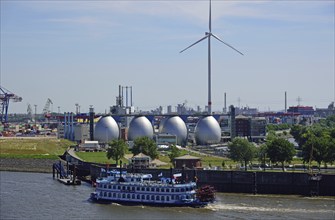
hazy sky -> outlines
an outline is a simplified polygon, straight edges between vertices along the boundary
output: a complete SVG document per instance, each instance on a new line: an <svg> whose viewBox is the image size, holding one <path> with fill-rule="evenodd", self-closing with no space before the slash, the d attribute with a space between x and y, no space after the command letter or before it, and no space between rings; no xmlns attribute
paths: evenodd
<svg viewBox="0 0 335 220"><path fill-rule="evenodd" d="M133 100L135 108L147 110L162 106L175 105L187 101L187 106L195 108L199 105L203 109L207 102L207 40L180 54L179 51L203 37L208 29L208 1L90 1L1 1L1 86L22 97L22 103L10 103L9 112L25 113L28 103L37 105L37 111L41 113L48 97L53 101L53 111L57 112L60 105L60 111L75 111L75 103L79 103L82 112L87 112L90 104L94 106L96 112L103 112L115 103L119 84L133 87ZM227 105L238 105L242 106L257 107L260 111L284 109L284 92L287 91L289 106L298 104L297 98L302 97L301 105L309 105L320 108L328 105L335 97L334 60L334 1L214 1L212 3L212 32L245 54L243 57L226 46L212 38L212 110L222 110L224 93L227 92Z"/></svg>

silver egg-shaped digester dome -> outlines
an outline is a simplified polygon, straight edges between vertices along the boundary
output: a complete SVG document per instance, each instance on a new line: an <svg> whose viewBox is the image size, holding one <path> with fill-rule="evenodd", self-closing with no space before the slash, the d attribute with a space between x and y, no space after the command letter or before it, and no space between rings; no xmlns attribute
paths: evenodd
<svg viewBox="0 0 335 220"><path fill-rule="evenodd" d="M198 122L195 128L195 136L196 142L198 145L202 145L215 144L220 142L221 138L221 129L219 124L216 119L212 116L207 116L202 118L198 121Z"/></svg>
<svg viewBox="0 0 335 220"><path fill-rule="evenodd" d="M134 141L136 138L141 137L148 137L151 139L153 138L153 134L154 132L153 127L149 120L144 116L138 116L133 118L129 125L128 134L128 140L130 141Z"/></svg>
<svg viewBox="0 0 335 220"><path fill-rule="evenodd" d="M97 123L96 123L94 131L94 139L100 142L104 142L105 143L119 138L120 134L120 130L118 125L114 119L110 116L104 116L106 117L101 117Z"/></svg>
<svg viewBox="0 0 335 220"><path fill-rule="evenodd" d="M171 116L173 117L169 117L164 120L162 120L160 125L159 128L159 132L162 133L167 133L173 135L175 135L177 139L177 144L180 145L184 146L185 145L187 141L187 137L188 133L186 125L184 121L178 116Z"/></svg>

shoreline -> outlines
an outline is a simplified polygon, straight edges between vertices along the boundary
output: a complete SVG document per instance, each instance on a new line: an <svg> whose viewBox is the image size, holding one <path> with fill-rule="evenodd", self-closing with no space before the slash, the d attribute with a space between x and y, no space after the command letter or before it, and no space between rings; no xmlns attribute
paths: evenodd
<svg viewBox="0 0 335 220"><path fill-rule="evenodd" d="M23 158L0 158L0 171L24 172L45 173L52 173L52 164L60 160L54 159L43 159Z"/></svg>

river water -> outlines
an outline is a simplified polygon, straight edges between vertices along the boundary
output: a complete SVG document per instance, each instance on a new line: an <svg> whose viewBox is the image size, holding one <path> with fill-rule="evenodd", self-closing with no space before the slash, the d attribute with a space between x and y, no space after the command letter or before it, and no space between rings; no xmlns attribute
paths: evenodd
<svg viewBox="0 0 335 220"><path fill-rule="evenodd" d="M51 174L12 172L0 172L0 219L113 219L200 219L204 220L215 219L335 219L335 197L313 197L315 198L297 196L275 195L259 195L218 193L216 202L204 208L197 208L181 207L183 208L136 206L125 206L114 204L97 204L89 202L88 198L93 189L89 184L85 183L79 186L66 186L53 179Z"/></svg>

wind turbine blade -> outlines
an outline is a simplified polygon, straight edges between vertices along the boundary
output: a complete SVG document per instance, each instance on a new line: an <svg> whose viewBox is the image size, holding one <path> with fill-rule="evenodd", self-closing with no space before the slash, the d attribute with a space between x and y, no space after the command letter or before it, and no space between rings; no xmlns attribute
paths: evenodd
<svg viewBox="0 0 335 220"><path fill-rule="evenodd" d="M227 46L239 53L239 54L244 55L243 53L239 51L235 48L229 44L223 41L218 37L215 35L211 33L212 36L218 40L223 43Z"/></svg>
<svg viewBox="0 0 335 220"><path fill-rule="evenodd" d="M210 0L209 5L209 31L211 34L211 0Z"/></svg>
<svg viewBox="0 0 335 220"><path fill-rule="evenodd" d="M186 50L198 43L210 36L210 35L205 34L207 35L196 42L186 48L179 52L181 53Z"/></svg>

